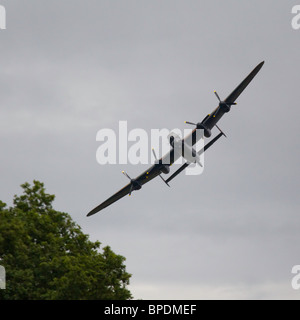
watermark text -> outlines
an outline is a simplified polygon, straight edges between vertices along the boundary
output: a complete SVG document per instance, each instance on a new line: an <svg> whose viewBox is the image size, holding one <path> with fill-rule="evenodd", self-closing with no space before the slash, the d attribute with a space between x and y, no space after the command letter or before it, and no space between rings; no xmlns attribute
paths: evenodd
<svg viewBox="0 0 300 320"><path fill-rule="evenodd" d="M300 28L300 5L294 5L292 9L292 13L294 16L292 19L291 24L293 29L295 30L299 30Z"/></svg>
<svg viewBox="0 0 300 320"><path fill-rule="evenodd" d="M300 288L300 265L297 265L293 266L291 273L296 275L292 278L292 280L291 284L293 289L295 290L299 290Z"/></svg>
<svg viewBox="0 0 300 320"><path fill-rule="evenodd" d="M1 30L5 30L6 28L6 10L4 6L2 5L0 5L0 28Z"/></svg>
<svg viewBox="0 0 300 320"><path fill-rule="evenodd" d="M117 133L112 129L106 128L99 130L96 135L96 141L101 143L97 149L96 154L96 161L101 165L112 164L155 164L157 161L163 165L182 164L186 162L190 164L186 171L186 175L197 175L203 173L204 161L204 131L201 129L184 129L183 132L177 128L170 131L167 129L151 129L150 137L146 130L139 128L133 129L128 131L127 121L119 121L119 129Z"/></svg>

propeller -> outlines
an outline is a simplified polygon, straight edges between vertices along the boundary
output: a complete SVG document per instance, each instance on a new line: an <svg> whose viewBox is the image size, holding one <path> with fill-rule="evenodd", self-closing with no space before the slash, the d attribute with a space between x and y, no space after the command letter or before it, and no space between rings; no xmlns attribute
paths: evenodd
<svg viewBox="0 0 300 320"><path fill-rule="evenodd" d="M237 103L235 102L231 102L227 103L227 102L221 100L217 92L216 91L215 89L214 93L219 101L221 105L222 104L225 105L229 107L233 105L237 105Z"/></svg>
<svg viewBox="0 0 300 320"><path fill-rule="evenodd" d="M158 161L158 157L157 159L156 153L154 149L155 148L152 148L152 152L154 157L156 161L157 163Z"/></svg>
<svg viewBox="0 0 300 320"><path fill-rule="evenodd" d="M128 174L124 171L121 172L125 175L123 176L127 177L130 181L130 185L129 196L131 196L131 194L134 189L134 184L135 180L131 179Z"/></svg>
<svg viewBox="0 0 300 320"><path fill-rule="evenodd" d="M156 164L159 164L159 161L156 155L154 148L152 148L152 152L154 157L156 161ZM166 184L169 188L170 186L166 181L161 175L160 173L159 175L161 179L162 179L165 184L166 182Z"/></svg>
<svg viewBox="0 0 300 320"><path fill-rule="evenodd" d="M226 102L221 100L217 92L215 90L214 93L216 96L219 102L219 107L214 115L215 116L217 115L220 109L220 108L225 106L226 107L226 111L227 113L230 109L232 105L236 105L238 103L232 102Z"/></svg>

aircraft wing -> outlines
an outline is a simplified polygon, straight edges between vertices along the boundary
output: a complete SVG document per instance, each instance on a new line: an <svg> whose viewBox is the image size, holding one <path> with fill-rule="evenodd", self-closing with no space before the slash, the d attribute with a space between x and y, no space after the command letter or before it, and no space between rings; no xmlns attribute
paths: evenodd
<svg viewBox="0 0 300 320"><path fill-rule="evenodd" d="M264 60L254 68L250 73L233 91L224 101L223 101L219 103L224 103L230 106L234 104L236 100L245 89L250 83L260 70L264 64ZM224 113L219 106L209 115L203 120L203 124L209 129L211 130L213 128L223 115Z"/></svg>
<svg viewBox="0 0 300 320"><path fill-rule="evenodd" d="M234 103L239 96L249 84L260 70L262 67L264 63L264 61L259 64L253 70L238 86L224 101L225 102L229 104L232 103Z"/></svg>
<svg viewBox="0 0 300 320"><path fill-rule="evenodd" d="M264 61L263 61L255 67L252 71L234 90L224 101L226 103L230 105L234 103L235 101L239 96L245 89L257 74L260 70L264 64ZM208 115L206 119L203 120L203 121L207 127L211 128L218 125L215 124L220 120L216 118L216 113L218 109L217 107L212 114L213 115ZM166 183L170 182L173 179L190 165L191 164L187 162L184 164L166 180ZM221 131L218 135L207 144L205 145L203 149L198 152L199 156L200 155L205 151L223 135L225 136L225 134ZM220 131L219 127L218 128Z"/></svg>
<svg viewBox="0 0 300 320"><path fill-rule="evenodd" d="M154 165L149 168L149 169L145 171L136 178L134 179L128 184L121 189L110 197L105 201L96 207L87 214L87 216L90 216L100 211L115 202L127 195L132 191L135 190L132 186L133 181L139 185L141 186L146 183L148 182L160 174L160 170L159 169L160 165L158 164L154 164Z"/></svg>
<svg viewBox="0 0 300 320"><path fill-rule="evenodd" d="M131 186L131 182L124 187L109 198L105 201L96 207L87 214L87 216L90 216L96 213L110 205L123 197L128 194L129 194Z"/></svg>

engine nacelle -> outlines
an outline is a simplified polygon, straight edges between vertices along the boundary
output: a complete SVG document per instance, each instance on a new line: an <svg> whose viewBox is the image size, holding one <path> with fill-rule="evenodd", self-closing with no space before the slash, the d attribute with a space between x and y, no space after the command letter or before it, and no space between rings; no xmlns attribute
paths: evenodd
<svg viewBox="0 0 300 320"><path fill-rule="evenodd" d="M131 182L132 186L132 190L139 190L143 187L142 186L139 182L134 179L132 179Z"/></svg>
<svg viewBox="0 0 300 320"><path fill-rule="evenodd" d="M160 170L162 173L167 174L170 172L170 168L169 165L162 165L162 166Z"/></svg>
<svg viewBox="0 0 300 320"><path fill-rule="evenodd" d="M225 102L221 101L219 105L219 106L222 110L225 114L226 113L230 111L231 107L230 105Z"/></svg>
<svg viewBox="0 0 300 320"><path fill-rule="evenodd" d="M204 136L208 138L210 137L212 133L211 134L211 130L206 127L203 123L197 123L197 129L201 129L204 130Z"/></svg>

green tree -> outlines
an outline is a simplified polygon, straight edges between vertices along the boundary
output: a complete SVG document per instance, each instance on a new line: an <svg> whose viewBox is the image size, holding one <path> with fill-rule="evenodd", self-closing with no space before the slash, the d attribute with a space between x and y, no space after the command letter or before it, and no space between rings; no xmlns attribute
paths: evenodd
<svg viewBox="0 0 300 320"><path fill-rule="evenodd" d="M132 298L130 291L126 287L129 283L131 275L126 272L126 268L124 264L125 258L116 254L107 246L100 251L100 242L90 242L88 237L67 213L55 211L52 206L55 196L46 193L43 183L34 180L32 187L28 182L22 185L23 195L14 197L13 207L7 208L6 204L0 201L0 264L6 268L6 290L0 290L0 299L70 299L74 300L83 299L114 299L123 300Z"/></svg>

